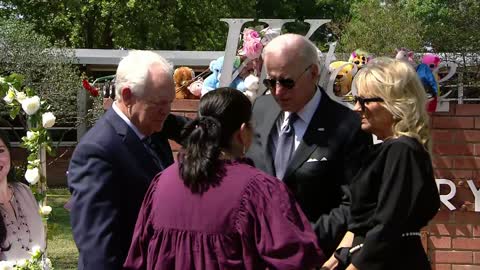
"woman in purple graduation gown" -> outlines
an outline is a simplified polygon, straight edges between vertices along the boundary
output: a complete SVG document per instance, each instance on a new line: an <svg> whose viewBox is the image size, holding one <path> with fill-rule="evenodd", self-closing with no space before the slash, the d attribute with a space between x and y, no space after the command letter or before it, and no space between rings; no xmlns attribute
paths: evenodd
<svg viewBox="0 0 480 270"><path fill-rule="evenodd" d="M323 254L318 245L310 224L286 187L281 181L251 166L251 162L242 157L252 141L252 128L249 123L251 115L251 103L240 91L229 88L220 88L206 94L200 101L198 118L192 121L185 129L184 148L180 151L177 162L155 177L145 198L137 221L132 242L127 259L124 265L124 269L198 269L309 269L321 265L324 260Z"/></svg>

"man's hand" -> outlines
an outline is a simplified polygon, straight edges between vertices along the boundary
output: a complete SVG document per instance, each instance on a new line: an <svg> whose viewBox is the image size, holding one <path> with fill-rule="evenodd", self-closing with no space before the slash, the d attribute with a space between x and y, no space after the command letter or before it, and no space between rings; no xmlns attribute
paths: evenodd
<svg viewBox="0 0 480 270"><path fill-rule="evenodd" d="M353 264L351 264L345 269L348 270L360 270L353 265Z"/></svg>

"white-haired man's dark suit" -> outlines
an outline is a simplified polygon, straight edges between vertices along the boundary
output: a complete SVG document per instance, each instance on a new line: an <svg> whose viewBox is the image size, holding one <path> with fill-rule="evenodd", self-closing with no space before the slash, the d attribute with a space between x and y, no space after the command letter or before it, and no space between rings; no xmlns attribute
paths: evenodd
<svg viewBox="0 0 480 270"><path fill-rule="evenodd" d="M166 134L178 141L180 136L181 125L177 118L171 115L167 118L162 132L151 135L160 162L154 160L139 137L113 109L109 109L83 137L74 152L70 162L68 176L68 184L72 194L71 201L71 221L74 238L80 254L78 264L79 270L100 270L121 269L129 249L137 216L145 194L151 181L157 173L172 164L174 160Z"/></svg>

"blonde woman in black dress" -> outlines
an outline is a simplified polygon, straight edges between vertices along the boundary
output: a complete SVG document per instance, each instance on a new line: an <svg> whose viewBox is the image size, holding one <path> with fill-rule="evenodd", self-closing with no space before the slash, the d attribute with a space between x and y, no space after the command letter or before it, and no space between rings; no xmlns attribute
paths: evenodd
<svg viewBox="0 0 480 270"><path fill-rule="evenodd" d="M364 160L362 168L353 180L350 187L352 195L351 216L349 223L349 230L334 255L327 262L322 269L372 270L417 269L431 269L427 256L421 244L420 231L436 214L440 205L439 196L434 177L430 153L430 137L428 125L428 117L425 107L426 101L425 92L414 70L408 63L388 58L379 58L370 63L357 74L354 83L359 92L355 99L355 111L361 115L361 129L375 135L384 142L374 145Z"/></svg>

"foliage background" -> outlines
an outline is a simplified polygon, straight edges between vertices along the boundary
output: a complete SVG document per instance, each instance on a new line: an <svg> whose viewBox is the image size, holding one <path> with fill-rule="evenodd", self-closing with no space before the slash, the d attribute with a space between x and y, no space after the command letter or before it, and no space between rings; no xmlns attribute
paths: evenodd
<svg viewBox="0 0 480 270"><path fill-rule="evenodd" d="M318 31L313 37L321 47L330 40L341 40L341 49L348 52L353 48L363 48L379 54L398 45L414 49L423 50L426 44L438 52L478 51L480 35L476 34L480 26L480 2L476 0L297 0L293 1L277 0L247 0L243 1L229 0L168 0L162 1L144 0L60 0L52 1L6 0L0 2L0 16L11 18L30 23L34 31L44 36L51 45L62 43L69 47L82 48L118 48L141 49L182 50L223 50L228 27L218 19L227 17L246 18L283 18L296 19L298 23L288 24L283 31L292 32L306 32L307 26L299 21L308 18L332 18L332 23Z"/></svg>
<svg viewBox="0 0 480 270"><path fill-rule="evenodd" d="M50 104L57 118L57 125L75 125L76 120L76 94L80 86L80 79L77 67L73 64L75 60L70 50L62 49L60 46L53 50L48 50L52 45L45 36L36 33L31 24L14 19L0 19L0 74L5 75L13 73L18 73L25 76L24 84L32 88ZM4 103L0 102L0 125L8 125L8 115L4 107ZM21 117L15 120L25 126L24 120Z"/></svg>

